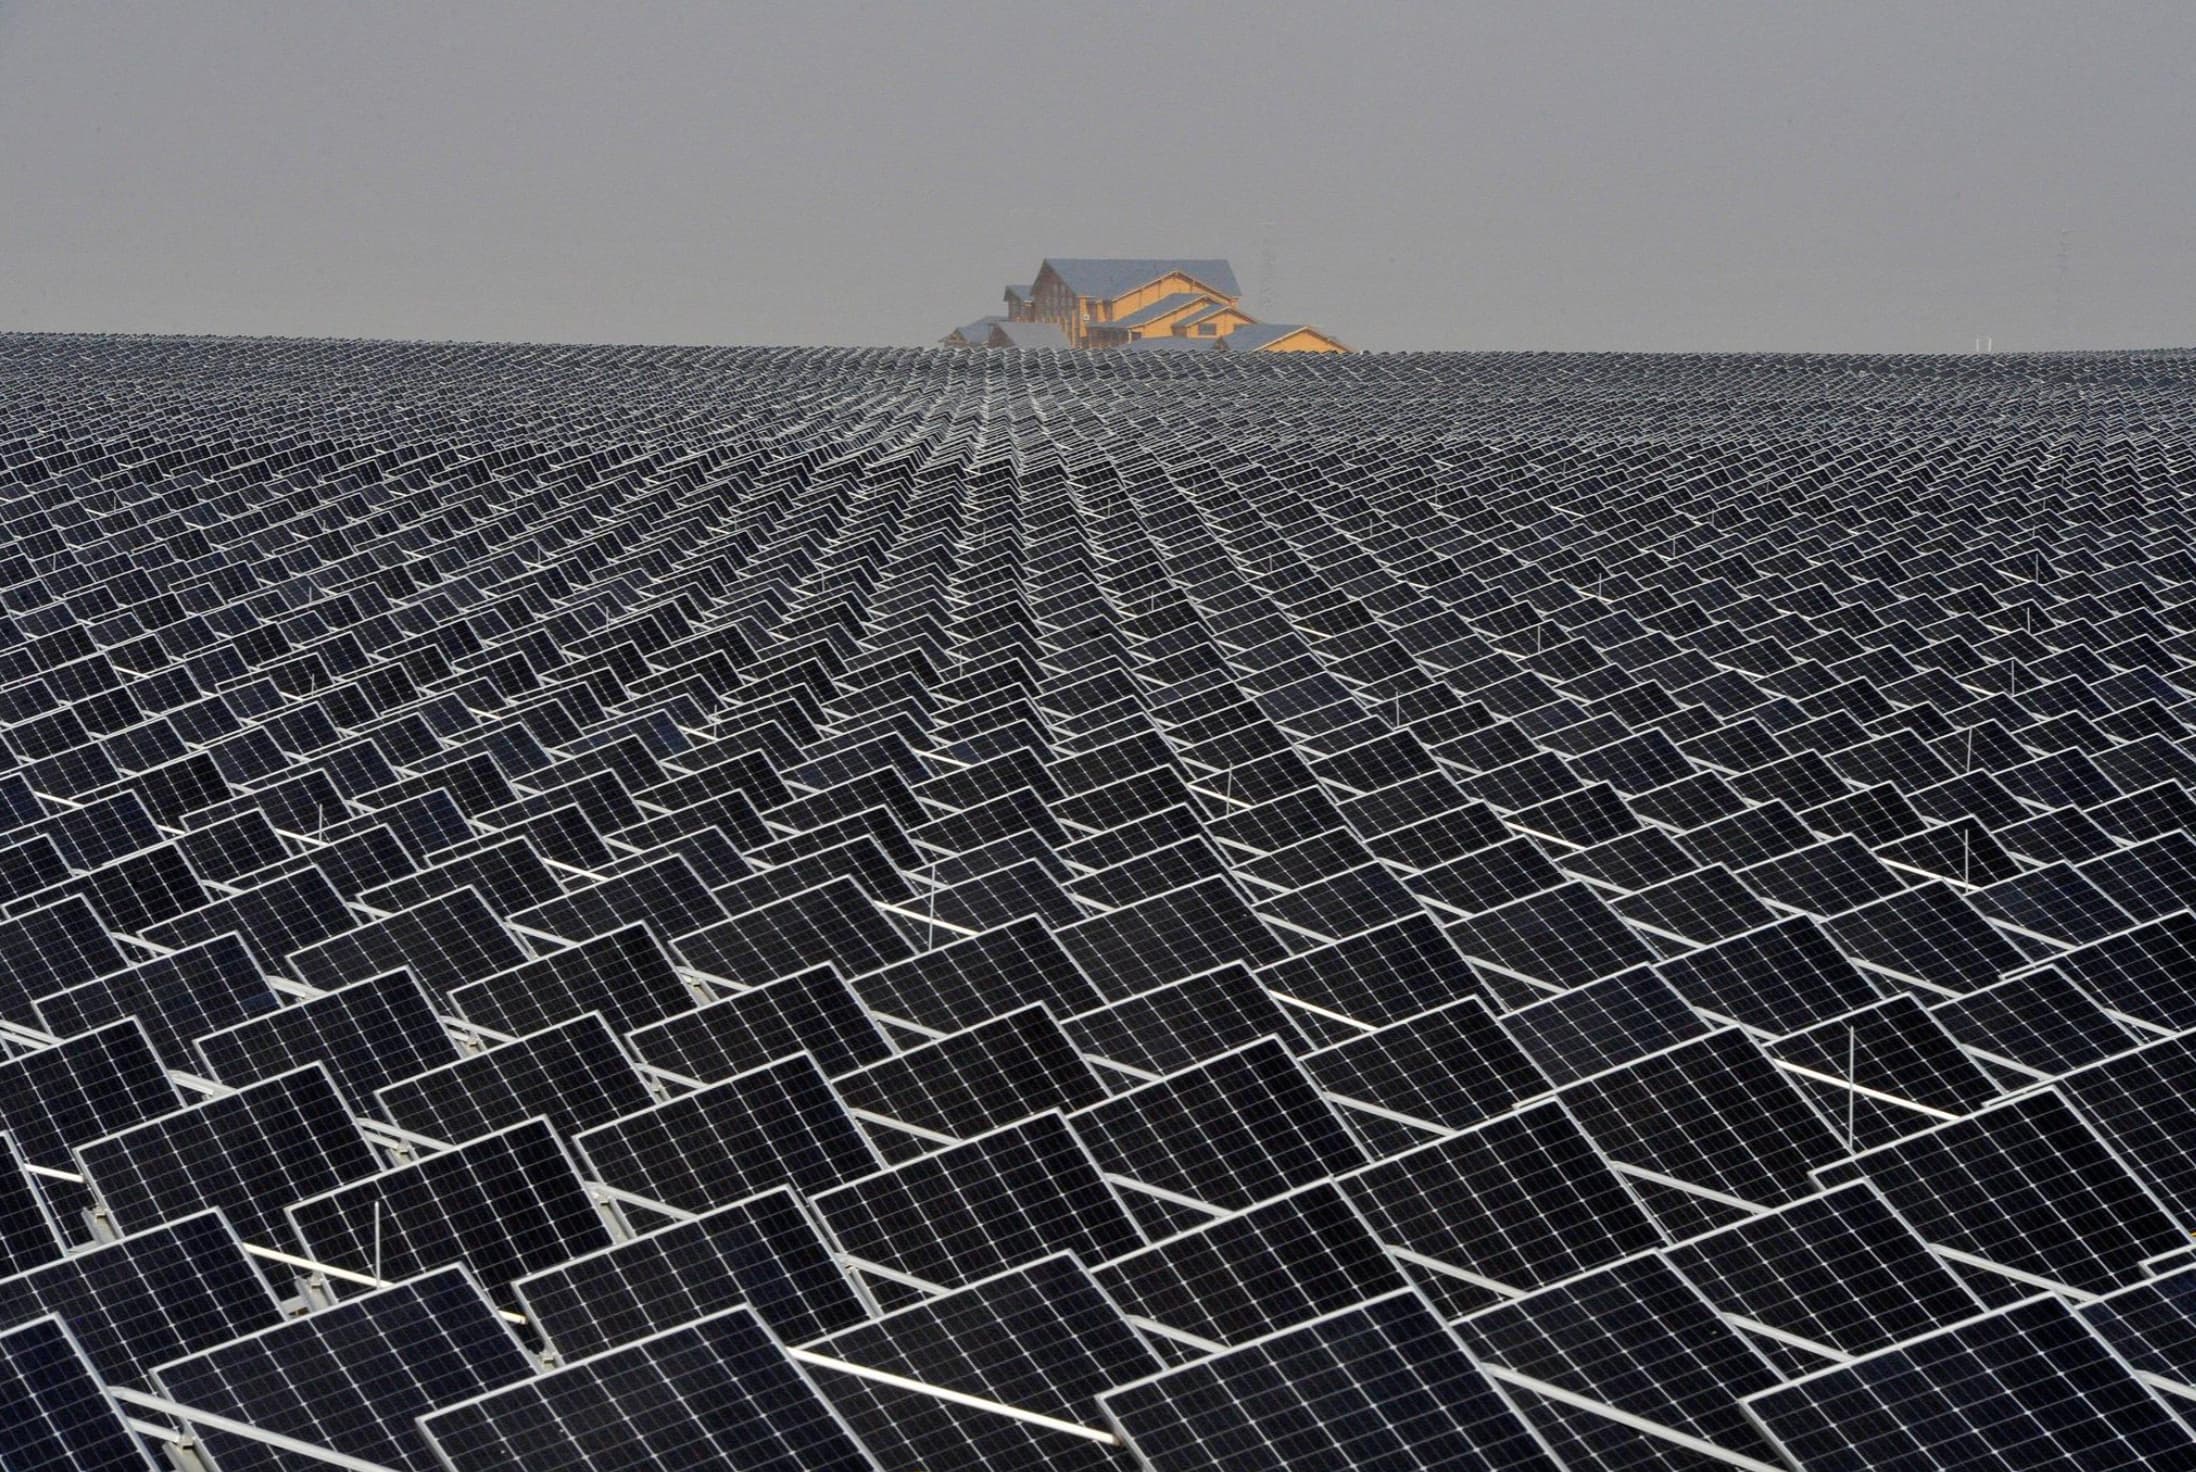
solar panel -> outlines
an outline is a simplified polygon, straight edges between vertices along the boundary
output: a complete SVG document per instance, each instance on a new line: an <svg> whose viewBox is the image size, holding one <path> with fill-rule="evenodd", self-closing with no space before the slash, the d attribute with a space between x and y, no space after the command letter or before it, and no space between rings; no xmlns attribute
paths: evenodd
<svg viewBox="0 0 2196 1472"><path fill-rule="evenodd" d="M1822 917L1833 916L1897 894L1910 887L1911 876L1902 877L1868 852L1856 839L1844 835L1736 870L1737 880L1752 892L1787 908Z"/></svg>
<svg viewBox="0 0 2196 1472"><path fill-rule="evenodd" d="M104 1384L146 1390L153 1366L279 1322L282 1314L264 1278L219 1213L180 1214L163 1224L0 1281L0 1321L13 1325L51 1313L67 1326Z"/></svg>
<svg viewBox="0 0 2196 1472"><path fill-rule="evenodd" d="M1768 1331L1761 1347L1771 1353L1796 1341L1812 1348L1797 1366L1810 1369L1839 1356L1861 1355L1979 1314L1985 1304L1869 1184L1859 1181L1687 1240L1665 1250L1667 1261L1737 1325Z"/></svg>
<svg viewBox="0 0 2196 1472"><path fill-rule="evenodd" d="M914 949L853 881L841 878L676 938L675 947L688 964L702 972L740 985L760 985L820 963L830 963L847 975L859 974L907 957Z"/></svg>
<svg viewBox="0 0 2196 1472"><path fill-rule="evenodd" d="M1124 1312L1184 1335L1219 1345L1235 1345L1407 1286L1407 1282L1369 1224L1335 1184L1322 1181L1217 1219L1101 1265L1094 1270L1095 1281Z"/></svg>
<svg viewBox="0 0 2196 1472"><path fill-rule="evenodd" d="M531 1323L567 1362L738 1306L746 1305L781 1338L801 1343L867 1319L870 1309L794 1194L782 1187L571 1259L518 1280L515 1290Z"/></svg>
<svg viewBox="0 0 2196 1472"><path fill-rule="evenodd" d="M1786 1378L1919 1344L2048 1284L2118 1302L2188 1264L2187 1049L2196 1020L2196 758L2188 754L2187 354L1974 355L1954 363L1757 355L1041 354L134 339L0 334L0 1134L0 1267L48 1276L217 1206L258 1255L221 1247L256 1306L187 1359L265 1328L269 1285L314 1322L419 1262L484 1263L483 1290L508 1313L523 1271L565 1358L623 1349L748 1301L790 1343L862 1332L939 1394L806 1360L886 1463L1129 1461L1096 1397L1334 1321L1409 1285L1447 1319L1519 1323L1579 1356L1472 1375L1581 1466L1775 1461L1731 1448L1729 1406L1668 1366L1766 1363ZM721 1451L648 1441L691 1415L618 1383L587 1424L684 1466ZM391 1387L447 1369L426 1334L379 1349ZM1632 1275L1656 1279L1581 1326L1553 1312ZM398 1412L366 1409L353 1430L435 1457ZM1335 1389L1307 1360L1261 1390L1300 1406ZM568 1427L527 1420L539 1444L477 1462L570 1459ZM1263 1400L1246 1430L1182 1456L1250 1458L1271 1418ZM289 1208L349 1257L316 1282ZM1281 1455L1311 1461L1339 1422L1314 1419ZM605 1183L575 1173L572 1138L604 1144ZM115 1303L197 1293L182 1270ZM1068 1371L1100 1341L1124 1352L1104 1375ZM1350 1392L1389 1408L1397 1379Z"/></svg>
<svg viewBox="0 0 2196 1472"><path fill-rule="evenodd" d="M2022 964L2022 955L1978 913L1942 883L1931 883L1861 907L1827 922L1831 937L1856 960L1952 993L1971 990Z"/></svg>
<svg viewBox="0 0 2196 1472"><path fill-rule="evenodd" d="M1777 1385L1783 1379L1769 1360L1717 1314L1706 1298L1662 1259L1650 1253L1467 1317L1454 1326L1460 1338L1481 1362L1739 1454L1765 1461L1773 1450L1740 1409L1739 1397ZM1655 1459L1660 1443L1652 1434L1513 1383L1513 1398L1565 1464L1599 1465Z"/></svg>
<svg viewBox="0 0 2196 1472"><path fill-rule="evenodd" d="M2056 969L2045 968L2022 973L1961 997L1935 1002L1931 1014L1962 1044L1984 1060L2018 1070L2031 1079L2048 1077L2124 1051L2132 1041L2128 1030L2112 1019L2094 998Z"/></svg>
<svg viewBox="0 0 2196 1472"><path fill-rule="evenodd" d="M1838 1467L2055 1465L2098 1469L2164 1465L2192 1456L2196 1435L2135 1377L2128 1365L2056 1298L2042 1296L1749 1398L1747 1408L1793 1466L1809 1471Z"/></svg>
<svg viewBox="0 0 2196 1472"><path fill-rule="evenodd" d="M122 968L128 963L89 904L80 897L73 896L0 923L0 997L0 1018L33 1028L38 1021L33 1001L43 996Z"/></svg>
<svg viewBox="0 0 2196 1472"><path fill-rule="evenodd" d="M1347 830L1337 829L1301 841L1270 854L1244 859L1232 867L1238 877L1284 891L1340 875L1374 861L1371 853Z"/></svg>
<svg viewBox="0 0 2196 1472"><path fill-rule="evenodd" d="M837 1077L833 1086L849 1107L936 1135L963 1139L1046 1110L1072 1110L1103 1101L1107 1093L1070 1039L1042 1005L1032 1005Z"/></svg>
<svg viewBox="0 0 2196 1472"><path fill-rule="evenodd" d="M379 1464L424 1472L437 1465L413 1418L532 1376L535 1364L464 1269L451 1267L385 1288L157 1367L152 1375L163 1396L193 1408ZM285 1468L296 1458L257 1441L206 1425L197 1431L224 1468Z"/></svg>
<svg viewBox="0 0 2196 1472"><path fill-rule="evenodd" d="M1533 1003L1500 1017L1501 1024L1552 1083L1559 1085L1641 1058L1712 1030L1710 1025L1651 969L1636 968Z"/></svg>
<svg viewBox="0 0 2196 1472"><path fill-rule="evenodd" d="M1679 843L1702 864L1722 864L1735 870L1770 861L1805 848L1816 841L1814 835L1783 802L1774 800L1687 831L1679 837Z"/></svg>
<svg viewBox="0 0 2196 1472"><path fill-rule="evenodd" d="M1072 1257L1054 1256L813 1342L808 1349L843 1362L1096 1430L1103 1428L1098 1394L1161 1369L1162 1362ZM1118 1464L1110 1448L1038 1423L971 1407L881 1379L824 1370L818 1384L865 1446L888 1466L1104 1468Z"/></svg>
<svg viewBox="0 0 2196 1472"><path fill-rule="evenodd" d="M2109 834L2089 819L2079 807L2066 807L2032 817L2033 808L2015 809L2026 821L2008 822L1994 828L1996 838L2017 857L2041 864L2056 862L2076 863L2111 852L2115 846Z"/></svg>
<svg viewBox="0 0 2196 1472"><path fill-rule="evenodd" d="M298 1198L286 1210L296 1236L312 1259L384 1282L406 1279L454 1263L464 1263L490 1291L502 1296L517 1277L608 1244L611 1234L555 1133L542 1119L473 1139L449 1151L317 1194Z"/></svg>
<svg viewBox="0 0 2196 1472"><path fill-rule="evenodd" d="M876 1020L833 968L823 965L631 1030L627 1039L643 1062L704 1082L720 1080L797 1052L811 1053L828 1073L843 1072L889 1056L893 1048Z"/></svg>
<svg viewBox="0 0 2196 1472"><path fill-rule="evenodd" d="M876 1012L924 1027L953 1032L1023 1005L1043 1003L1060 1015L1096 1007L1104 1000L1039 918L1032 916L1006 922L967 938L936 946L855 979L855 989Z"/></svg>
<svg viewBox="0 0 2196 1472"><path fill-rule="evenodd" d="M2146 923L2115 936L2088 944L2055 959L2053 964L2070 980L2091 994L2111 1012L2162 1029L2177 1030L2196 1025L2196 991L2191 991L2191 963L2196 960L2196 915L2184 912Z"/></svg>
<svg viewBox="0 0 2196 1472"><path fill-rule="evenodd" d="M611 851L579 805L574 803L514 821L504 830L522 834L544 858L582 870L599 870L614 861Z"/></svg>
<svg viewBox="0 0 2196 1472"><path fill-rule="evenodd" d="M58 1260L66 1243L46 1201L23 1168L23 1160L11 1138L0 1133L0 1277Z"/></svg>
<svg viewBox="0 0 2196 1472"><path fill-rule="evenodd" d="M454 987L447 992L452 1008L465 1020L515 1036L531 1033L591 1012L601 1013L617 1031L631 1031L693 1007L697 996L678 975L669 956L645 926L636 924Z"/></svg>
<svg viewBox="0 0 2196 1472"><path fill-rule="evenodd" d="M2196 1166L2184 1147L2192 1107L2196 1107L2196 1046L2183 1036L2160 1041L2066 1073L2052 1086L2094 1125L2111 1148L2149 1183L2175 1218L2185 1223L2196 1220Z"/></svg>
<svg viewBox="0 0 2196 1472"><path fill-rule="evenodd" d="M292 975L286 959L301 948L314 946L353 928L357 919L325 876L307 864L294 871L272 873L238 893L145 928L140 936L156 945L179 948L230 933L241 935L264 974ZM401 959L367 967L352 975L317 980L315 984L332 985L397 967Z"/></svg>
<svg viewBox="0 0 2196 1472"><path fill-rule="evenodd" d="M1087 1056L1150 1075L1167 1074L1266 1036L1276 1036L1292 1049L1302 1044L1302 1035L1273 995L1239 964L1176 981L1063 1020L1062 1027Z"/></svg>
<svg viewBox="0 0 2196 1472"><path fill-rule="evenodd" d="M49 1315L0 1332L0 1462L24 1472L152 1472L154 1463L61 1319Z"/></svg>
<svg viewBox="0 0 2196 1472"><path fill-rule="evenodd" d="M1278 1042L1266 1039L1070 1114L1069 1121L1103 1168L1145 1186L1218 1207L1239 1209L1289 1189L1362 1164L1365 1154L1303 1070Z"/></svg>
<svg viewBox="0 0 2196 1472"><path fill-rule="evenodd" d="M520 1464L539 1469L739 1468L743 1472L871 1472L877 1466L802 1370L751 1312L733 1308L421 1417L420 1429L453 1472L487 1472Z"/></svg>
<svg viewBox="0 0 2196 1472"><path fill-rule="evenodd" d="M883 1160L811 1058L798 1054L580 1133L572 1143L598 1180L690 1212L785 1184L793 1184L805 1193L821 1191L876 1170Z"/></svg>
<svg viewBox="0 0 2196 1472"><path fill-rule="evenodd" d="M797 854L780 854L775 866L715 887L713 893L721 914L740 912L801 893L836 878L850 879L874 900L896 902L913 898L917 889L897 861L872 835L862 831L845 841L822 845L820 829L802 836L803 851ZM937 878L926 865L925 878Z"/></svg>
<svg viewBox="0 0 2196 1472"><path fill-rule="evenodd" d="M409 971L428 991L445 994L453 988L522 963L527 957L476 891L467 887L290 953L287 968L303 982L327 990L395 970Z"/></svg>
<svg viewBox="0 0 2196 1472"><path fill-rule="evenodd" d="M195 944L37 999L35 1006L41 1028L57 1036L67 1037L90 1031L129 1015L137 1019L164 1065L190 1072L204 1065L192 1045L193 1040L278 1005L244 943L234 934Z"/></svg>
<svg viewBox="0 0 2196 1472"><path fill-rule="evenodd" d="M1376 818L1367 816L1359 830L1367 848L1379 858L1414 867L1431 867L1460 852L1467 853L1500 841L1509 835L1491 809L1455 793L1451 804L1406 822L1396 822L1419 798L1396 798L1394 807ZM1344 805L1354 827L1359 824L1359 814L1370 811ZM1375 792L1362 801L1378 802L1382 795ZM1426 800L1447 801L1438 795Z"/></svg>
<svg viewBox="0 0 2196 1472"><path fill-rule="evenodd" d="M2196 905L2196 839L2179 830L2158 835L2125 850L2101 856L2078 866L2078 872L2134 921L2152 920Z"/></svg>
<svg viewBox="0 0 2196 1472"><path fill-rule="evenodd" d="M1999 1096L1999 1086L1914 996L1893 997L1763 1045L1850 1144L1864 1147L1887 1142L1937 1122L1983 1108Z"/></svg>
<svg viewBox="0 0 2196 1472"><path fill-rule="evenodd" d="M1792 917L1743 934L1720 938L1702 950L1661 963L1656 971L1668 985L1696 1009L1752 1027L1778 1033L1798 1031L1820 1021L1869 1005L1880 993L1834 945L1812 918Z"/></svg>
<svg viewBox="0 0 2196 1472"><path fill-rule="evenodd" d="M1194 808L1184 799L1135 819L1079 837L1071 835L1058 849L1058 856L1080 870L1097 870L1186 839L1203 836L1207 833Z"/></svg>
<svg viewBox="0 0 2196 1472"><path fill-rule="evenodd" d="M1892 865L1964 884L1985 885L2017 876L2023 869L1983 826L1971 818L1961 818L1875 848L1878 856Z"/></svg>
<svg viewBox="0 0 2196 1472"><path fill-rule="evenodd" d="M1559 1101L1536 1103L1340 1178L1345 1193L1384 1241L1449 1282L1476 1309L1507 1295L1498 1290L1527 1290L1659 1245L1665 1238L1639 1200Z"/></svg>
<svg viewBox="0 0 2196 1472"><path fill-rule="evenodd" d="M1470 967L1439 926L1426 916L1398 920L1257 969L1258 977L1275 996L1293 1002L1300 1026L1314 1025L1320 1012L1341 1015L1343 1036L1388 1022L1399 1021L1483 990Z"/></svg>
<svg viewBox="0 0 2196 1472"><path fill-rule="evenodd" d="M408 972L395 971L335 989L199 1037L195 1045L208 1076L237 1087L317 1061L325 1066L350 1100L370 1101L376 1089L394 1079L456 1059L459 1051L427 996Z"/></svg>
<svg viewBox="0 0 2196 1472"><path fill-rule="evenodd" d="M2012 930L2072 946L2130 929L2134 919L2071 865L2051 865L1978 889L1969 902L1987 917Z"/></svg>
<svg viewBox="0 0 2196 1472"><path fill-rule="evenodd" d="M816 1195L810 1203L841 1251L894 1273L943 1286L961 1285L1063 1249L1086 1261L1102 1261L1147 1244L1145 1233L1062 1116L1047 1113Z"/></svg>
<svg viewBox="0 0 2196 1472"><path fill-rule="evenodd" d="M71 1148L177 1109L182 1101L139 1025L128 1018L0 1063L0 1131L8 1134L26 1161L50 1169L68 1169Z"/></svg>
<svg viewBox="0 0 2196 1472"><path fill-rule="evenodd" d="M1725 868L1714 866L1682 875L1612 901L1612 908L1627 920L1658 935L1694 945L1708 945L1772 923L1778 917Z"/></svg>
<svg viewBox="0 0 2196 1472"><path fill-rule="evenodd" d="M1151 984L1195 974L1231 961L1255 965L1282 959L1282 945L1256 917L1237 891L1223 879L1212 878L1082 921L1057 932L1060 943L1105 996L1117 999L1148 988Z"/></svg>
<svg viewBox="0 0 2196 1472"><path fill-rule="evenodd" d="M381 1114L402 1128L440 1141L460 1142L540 1116L565 1137L650 1106L654 1101L645 1082L600 1014L589 1012L564 1023L382 1086L374 1096Z"/></svg>
<svg viewBox="0 0 2196 1472"><path fill-rule="evenodd" d="M1818 1170L1825 1185L1859 1178L1872 1182L1930 1243L2088 1292L2102 1293L2133 1278L2146 1258L2179 1246L2185 1234L2151 1191L2056 1089L2043 1089Z"/></svg>
<svg viewBox="0 0 2196 1472"><path fill-rule="evenodd" d="M181 852L171 842L111 860L90 872L9 902L9 910L28 910L72 895L84 898L111 932L135 934L204 904L209 896Z"/></svg>
<svg viewBox="0 0 2196 1472"><path fill-rule="evenodd" d="M1726 1222L1733 1208L1780 1206L1812 1191L1809 1171L1849 1153L1826 1119L1752 1040L1728 1028L1565 1086L1558 1095L1612 1160L1650 1172L1668 1185L1647 1187L1651 1205L1681 1236Z"/></svg>
<svg viewBox="0 0 2196 1472"><path fill-rule="evenodd" d="M350 898L413 873L418 866L399 835L388 825L375 825L333 839L323 846L309 849L298 858L237 881L242 884L280 874L303 875L307 869L316 871L340 897Z"/></svg>
<svg viewBox="0 0 2196 1472"><path fill-rule="evenodd" d="M2155 1376L2181 1387L2196 1385L2196 1268L2183 1267L2121 1288L2077 1307L2078 1318L2141 1375Z"/></svg>
<svg viewBox="0 0 2196 1472"><path fill-rule="evenodd" d="M980 874L957 873L939 878L940 888L922 897L925 916L973 931L1003 925L1021 917L1037 917L1053 925L1071 924L1087 913L1060 885L1057 869L1032 855L1016 862L990 867ZM926 865L926 877L934 877Z"/></svg>
<svg viewBox="0 0 2196 1472"><path fill-rule="evenodd" d="M35 833L0 849L0 902L11 903L16 899L61 882L70 874L70 867L51 837Z"/></svg>
<svg viewBox="0 0 2196 1472"><path fill-rule="evenodd" d="M1569 883L1535 896L1516 900L1450 927L1451 938L1467 957L1488 961L1530 980L1565 990L1655 959L1642 940L1582 884Z"/></svg>
<svg viewBox="0 0 2196 1472"><path fill-rule="evenodd" d="M393 913L463 888L473 888L499 913L508 913L555 897L562 891L553 875L525 839L513 839L498 843L483 844L388 883L363 890L353 898L359 904L381 912Z"/></svg>
<svg viewBox="0 0 2196 1472"><path fill-rule="evenodd" d="M1193 836L1167 845L1150 849L1091 872L1074 876L1068 883L1066 894L1102 911L1116 909L1212 878L1226 876L1227 869L1217 850L1203 836ZM1068 913L1057 923L1070 924L1081 918L1081 913Z"/></svg>
<svg viewBox="0 0 2196 1472"><path fill-rule="evenodd" d="M1543 1469L1557 1466L1546 1448L1524 1425L1422 1298L1406 1289L1110 1392L1100 1398L1115 1426L1147 1464L1172 1469L1281 1469L1308 1466L1437 1466L1471 1472L1481 1469ZM1274 1386L1301 1387L1301 1393L1273 1394Z"/></svg>
<svg viewBox="0 0 2196 1472"><path fill-rule="evenodd" d="M1636 892L1695 871L1702 863L1661 829L1645 828L1560 855L1558 865L1563 872L1592 881L1614 890Z"/></svg>
<svg viewBox="0 0 2196 1472"><path fill-rule="evenodd" d="M680 935L724 919L727 913L684 858L672 855L528 908L513 908L509 922L525 930L574 941L587 940L635 922L648 924L660 935Z"/></svg>
<svg viewBox="0 0 2196 1472"><path fill-rule="evenodd" d="M1419 1016L1307 1054L1303 1065L1323 1090L1343 1102L1357 1101L1449 1129L1467 1128L1551 1087L1548 1077L1496 1021L1480 998L1465 997Z"/></svg>
<svg viewBox="0 0 2196 1472"><path fill-rule="evenodd" d="M355 1126L348 1107L322 1066L314 1064L156 1118L76 1148L79 1167L111 1218L125 1230L141 1229L208 1207L218 1207L245 1240L277 1248L289 1239L283 1208L299 1198L373 1173L380 1165Z"/></svg>

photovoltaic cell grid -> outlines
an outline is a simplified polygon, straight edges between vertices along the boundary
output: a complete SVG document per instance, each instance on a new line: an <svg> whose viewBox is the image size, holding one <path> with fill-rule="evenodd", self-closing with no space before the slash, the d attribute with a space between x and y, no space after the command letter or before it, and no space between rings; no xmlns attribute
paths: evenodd
<svg viewBox="0 0 2196 1472"><path fill-rule="evenodd" d="M447 1268L159 1367L154 1377L169 1399L391 1467L432 1469L434 1461L411 1423L413 1417L528 1377L536 1366L463 1269ZM215 1428L205 1432L226 1467L286 1468L291 1459L268 1447Z"/></svg>
<svg viewBox="0 0 2196 1472"><path fill-rule="evenodd" d="M143 1444L127 1425L96 1373L58 1316L32 1319L0 1333L0 1456L8 1467L31 1472L61 1472L65 1469L85 1469L89 1472L150 1472L154 1465Z"/></svg>
<svg viewBox="0 0 2196 1472"><path fill-rule="evenodd" d="M709 1464L739 1454L790 1465L1275 1465L1672 1465L1781 1456L1802 1465L2164 1465L2187 1456L2189 1135L2196 1011L2196 563L2187 550L2189 354L1851 359L1468 355L1282 360L871 351L562 348L10 336L0 340L0 1340L14 1461L141 1465L108 1385L395 1466ZM291 1465L295 1455L207 1424L223 1465Z"/></svg>

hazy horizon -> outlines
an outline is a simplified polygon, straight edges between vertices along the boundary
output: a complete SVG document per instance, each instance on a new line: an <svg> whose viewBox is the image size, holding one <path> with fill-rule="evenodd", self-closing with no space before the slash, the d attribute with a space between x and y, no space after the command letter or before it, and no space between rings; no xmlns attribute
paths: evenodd
<svg viewBox="0 0 2196 1472"><path fill-rule="evenodd" d="M913 6L620 4L222 0L166 5L0 1L0 330L601 343L924 344L982 314L1046 255L1228 256L1261 319L1313 322L1358 347L1399 350L1955 352L2196 346L2196 201L2183 164L2196 135L2196 5L1855 2L1790 10L1716 0L1338 8L1301 1L1076 9L956 0Z"/></svg>

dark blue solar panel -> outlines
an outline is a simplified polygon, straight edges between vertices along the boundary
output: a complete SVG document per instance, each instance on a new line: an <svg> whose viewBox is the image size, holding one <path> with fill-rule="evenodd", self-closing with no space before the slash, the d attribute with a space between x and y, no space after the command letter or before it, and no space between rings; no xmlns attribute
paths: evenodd
<svg viewBox="0 0 2196 1472"><path fill-rule="evenodd" d="M447 1317L514 1344L478 1296L602 1371L464 1382L427 1327L341 1351L358 1384L237 1370L232 1408L394 1466L435 1457L409 1423L428 1410L459 1466L788 1461L1032 1466L1427 1461L1606 1465L1775 1454L1730 1417L1747 1372L1902 1353L2047 1281L2099 1298L2089 1319L2172 1383L2171 1275L2187 1254L2196 945L2187 352L1838 357L1244 352L1257 326L1097 351L632 348L0 334L0 1135L0 1290L42 1283L103 1377L142 1385L149 1356L248 1365L273 1291L310 1296L299 1346L409 1299L266 1254L323 1255L368 1280L476 1271ZM2033 1381L1947 1392L1991 1425L2108 1428L2060 1461L2173 1460L2064 1346L2005 1360ZM896 1367L1081 1425L1081 1436L836 1371L818 1395L770 1338L868 1345ZM1142 291L1141 267L1057 259L1022 318L1086 285ZM200 1221L223 1233L125 1282L60 1289ZM1945 1466L2030 1455L1934 1422L1916 1454ZM1482 1373L1443 1320L1533 1320ZM1827 1466L1843 1456L1792 1413L1783 1448ZM1067 335L1125 337L1127 300ZM1713 1396L1671 1367L1715 1364Z"/></svg>

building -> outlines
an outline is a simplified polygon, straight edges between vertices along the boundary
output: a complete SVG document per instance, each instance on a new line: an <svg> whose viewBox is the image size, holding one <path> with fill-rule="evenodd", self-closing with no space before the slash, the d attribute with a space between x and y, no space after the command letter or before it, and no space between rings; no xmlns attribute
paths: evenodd
<svg viewBox="0 0 2196 1472"><path fill-rule="evenodd" d="M1176 338L1201 346L1221 344L1235 351L1344 353L1352 350L1330 334L1303 324L1263 324L1242 305L1241 290L1229 261L1218 258L1047 258L1029 285L1009 284L1004 290L1005 317L989 316L949 333L941 342L950 346L1128 348ZM1058 338L997 330L1023 326L1048 327ZM1229 341L1247 330L1255 335L1239 342Z"/></svg>
<svg viewBox="0 0 2196 1472"><path fill-rule="evenodd" d="M1063 349L1071 346L1069 339L1053 323L1000 321L993 323L983 346L994 349Z"/></svg>
<svg viewBox="0 0 2196 1472"><path fill-rule="evenodd" d="M1254 323L1242 327L1221 338L1218 345L1225 352L1346 352L1351 351L1336 339L1318 329L1302 324Z"/></svg>
<svg viewBox="0 0 2196 1472"><path fill-rule="evenodd" d="M996 324L1010 319L997 315L988 315L955 329L939 341L943 346L980 348L987 346L991 328Z"/></svg>
<svg viewBox="0 0 2196 1472"><path fill-rule="evenodd" d="M1092 323L1088 333L1091 347L1121 347L1140 340L1170 337L1195 338L1219 338L1256 320L1232 300L1224 300L1202 291L1175 292L1115 320Z"/></svg>
<svg viewBox="0 0 2196 1472"><path fill-rule="evenodd" d="M1240 300L1241 293L1230 263L1221 259L1179 259L1049 258L1042 263L1032 288L1036 320L1054 323L1079 347L1093 347L1092 329L1128 317L1168 297L1183 295L1231 304Z"/></svg>

